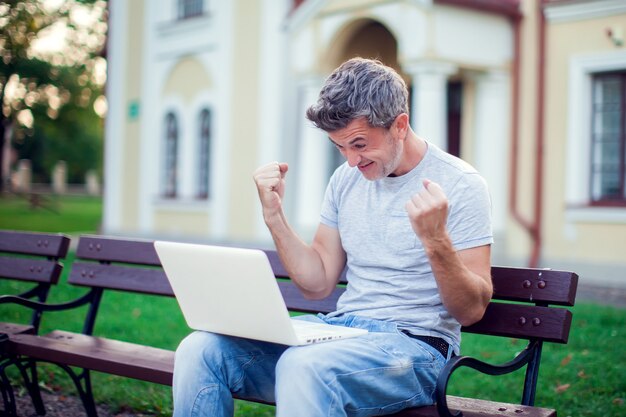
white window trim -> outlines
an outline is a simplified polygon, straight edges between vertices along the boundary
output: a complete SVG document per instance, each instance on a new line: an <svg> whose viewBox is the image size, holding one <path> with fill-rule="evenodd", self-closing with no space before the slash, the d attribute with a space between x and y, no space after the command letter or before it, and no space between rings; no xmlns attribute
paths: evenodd
<svg viewBox="0 0 626 417"><path fill-rule="evenodd" d="M549 22L555 23L562 22L567 22L618 15L626 12L626 3L622 0L595 0L591 1L585 1L557 4L547 4L544 9L546 18Z"/></svg>
<svg viewBox="0 0 626 417"><path fill-rule="evenodd" d="M571 222L601 222L626 224L626 209L617 207L590 207L590 151L591 113L590 105L591 99L592 75L599 72L626 70L626 51L609 51L611 52L579 55L573 56L570 61L568 124L566 178L566 184L565 195L567 220Z"/></svg>

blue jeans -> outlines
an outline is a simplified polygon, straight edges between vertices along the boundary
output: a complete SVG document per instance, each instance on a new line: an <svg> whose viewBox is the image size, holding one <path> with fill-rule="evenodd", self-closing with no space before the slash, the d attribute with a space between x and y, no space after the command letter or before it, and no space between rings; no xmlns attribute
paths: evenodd
<svg viewBox="0 0 626 417"><path fill-rule="evenodd" d="M182 341L176 352L173 387L174 405L174 417L202 416L219 417L232 417L234 412L233 394L238 397L276 403L276 417L310 417L369 416L391 414L408 407L433 404L437 376L447 360L436 350L424 342L410 338L398 330L396 324L350 316L332 318L307 316L306 320L322 320L330 323L369 329L370 333L364 336L325 343L293 347L203 332L194 332Z"/></svg>

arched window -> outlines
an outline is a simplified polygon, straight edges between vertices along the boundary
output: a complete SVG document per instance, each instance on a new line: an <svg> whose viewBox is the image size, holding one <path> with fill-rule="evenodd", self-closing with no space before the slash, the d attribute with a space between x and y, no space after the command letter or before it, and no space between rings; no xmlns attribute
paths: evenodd
<svg viewBox="0 0 626 417"><path fill-rule="evenodd" d="M165 118L165 135L163 180L163 196L166 198L176 198L177 194L177 178L178 139L179 134L178 129L178 123L176 115L170 111Z"/></svg>
<svg viewBox="0 0 626 417"><path fill-rule="evenodd" d="M197 190L197 197L200 199L208 199L210 195L209 181L210 163L211 133L211 114L210 110L205 108L200 112L199 121L198 151Z"/></svg>
<svg viewBox="0 0 626 417"><path fill-rule="evenodd" d="M204 12L204 0L178 0L178 19L186 19L198 16L201 16Z"/></svg>

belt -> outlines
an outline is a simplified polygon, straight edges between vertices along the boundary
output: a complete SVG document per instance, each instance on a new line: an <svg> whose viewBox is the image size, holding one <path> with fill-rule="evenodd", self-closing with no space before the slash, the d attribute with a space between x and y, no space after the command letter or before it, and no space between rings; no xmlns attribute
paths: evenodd
<svg viewBox="0 0 626 417"><path fill-rule="evenodd" d="M410 333L406 331L402 331L403 333L412 338L422 341L426 343L435 349L443 355L443 357L447 359L448 349L449 351L449 345L446 341L441 338L431 336L415 335Z"/></svg>

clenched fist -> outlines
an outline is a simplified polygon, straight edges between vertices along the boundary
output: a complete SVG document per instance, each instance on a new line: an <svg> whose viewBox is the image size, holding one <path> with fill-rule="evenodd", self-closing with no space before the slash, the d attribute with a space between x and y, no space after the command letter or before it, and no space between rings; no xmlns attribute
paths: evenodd
<svg viewBox="0 0 626 417"><path fill-rule="evenodd" d="M448 201L446 196L442 189L438 184L426 179L423 181L424 189L411 197L405 206L413 230L425 246L431 241L440 239L447 235L446 225L448 210Z"/></svg>
<svg viewBox="0 0 626 417"><path fill-rule="evenodd" d="M260 167L254 172L253 176L265 216L271 215L281 211L285 188L285 176L288 170L288 163L273 162Z"/></svg>

